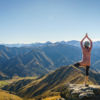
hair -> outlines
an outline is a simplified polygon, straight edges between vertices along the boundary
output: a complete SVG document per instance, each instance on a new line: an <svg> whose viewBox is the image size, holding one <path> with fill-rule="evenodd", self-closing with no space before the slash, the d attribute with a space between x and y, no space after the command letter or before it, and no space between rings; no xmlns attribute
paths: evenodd
<svg viewBox="0 0 100 100"><path fill-rule="evenodd" d="M89 48L90 44L90 42L89 41L85 41L84 43L84 47Z"/></svg>

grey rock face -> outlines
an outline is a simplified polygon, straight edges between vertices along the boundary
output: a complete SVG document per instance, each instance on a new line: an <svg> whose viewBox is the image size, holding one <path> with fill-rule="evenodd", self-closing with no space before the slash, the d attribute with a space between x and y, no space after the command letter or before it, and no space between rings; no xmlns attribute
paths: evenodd
<svg viewBox="0 0 100 100"><path fill-rule="evenodd" d="M65 100L100 100L100 86L98 85L90 85L87 87L81 84L71 84L67 85L67 90L65 94L66 94L65 98L67 99Z"/></svg>

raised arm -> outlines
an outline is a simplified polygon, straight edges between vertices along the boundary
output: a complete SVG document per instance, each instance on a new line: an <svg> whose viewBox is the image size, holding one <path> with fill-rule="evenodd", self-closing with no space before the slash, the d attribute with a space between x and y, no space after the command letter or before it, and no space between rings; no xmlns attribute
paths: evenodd
<svg viewBox="0 0 100 100"><path fill-rule="evenodd" d="M90 42L90 49L92 49L92 41L88 36L87 34L86 36L87 38Z"/></svg>
<svg viewBox="0 0 100 100"><path fill-rule="evenodd" d="M82 39L80 43L82 48L84 48L83 43L83 42L85 39L87 35L84 35L86 36Z"/></svg>

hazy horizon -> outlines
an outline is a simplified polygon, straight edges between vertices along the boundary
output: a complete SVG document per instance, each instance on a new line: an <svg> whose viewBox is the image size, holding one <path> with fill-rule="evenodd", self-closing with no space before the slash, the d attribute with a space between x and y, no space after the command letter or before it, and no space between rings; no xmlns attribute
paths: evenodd
<svg viewBox="0 0 100 100"><path fill-rule="evenodd" d="M54 41L56 42L48 41L40 42L36 42L24 43L25 42L21 43L4 43L0 42L0 44L9 44L7 45L14 44L32 44L41 43L45 43L49 42L53 43L60 42L65 42L76 41L81 42L78 40L71 40L67 41L61 40L63 41ZM95 42L99 42L100 40L95 40L97 41L92 41Z"/></svg>

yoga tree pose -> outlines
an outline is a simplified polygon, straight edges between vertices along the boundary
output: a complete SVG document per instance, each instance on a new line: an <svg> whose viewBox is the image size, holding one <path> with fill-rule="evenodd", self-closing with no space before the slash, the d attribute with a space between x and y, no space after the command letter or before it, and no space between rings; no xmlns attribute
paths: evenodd
<svg viewBox="0 0 100 100"><path fill-rule="evenodd" d="M79 66L82 67L80 66L85 67L86 71L85 82L85 86L88 86L88 82L87 84L88 80L89 70L91 63L91 53L92 45L92 41L88 36L88 34L86 34L84 38L81 40L80 45L81 43L82 53L82 61L79 62L74 64L74 66L79 67ZM84 41L86 38L90 41L85 41L84 43Z"/></svg>

